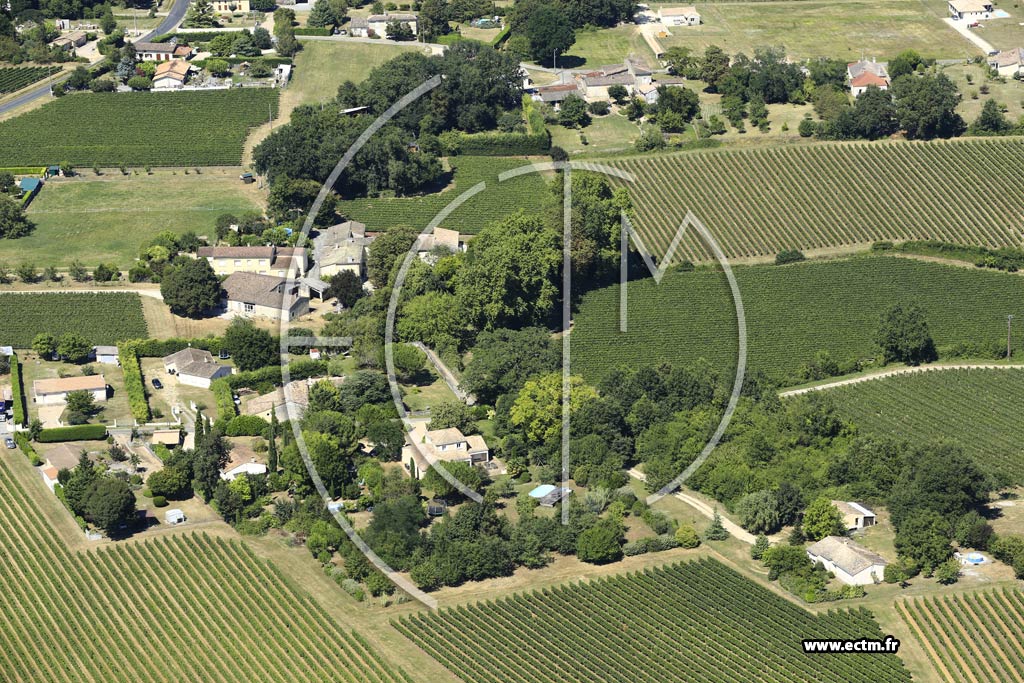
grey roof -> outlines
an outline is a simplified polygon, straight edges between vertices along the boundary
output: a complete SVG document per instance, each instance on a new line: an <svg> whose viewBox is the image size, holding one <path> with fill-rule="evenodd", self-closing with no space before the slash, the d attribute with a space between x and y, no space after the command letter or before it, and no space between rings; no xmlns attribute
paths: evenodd
<svg viewBox="0 0 1024 683"><path fill-rule="evenodd" d="M285 278L244 272L236 272L227 277L222 285L226 293L226 298L230 301L238 301L273 308L279 310L290 308L293 303L300 298L293 290L298 289L293 285L289 291L288 282Z"/></svg>
<svg viewBox="0 0 1024 683"><path fill-rule="evenodd" d="M164 43L157 43L151 42L139 41L132 44L137 52L160 52L173 53L176 48L176 44L172 42Z"/></svg>
<svg viewBox="0 0 1024 683"><path fill-rule="evenodd" d="M887 561L879 555L857 544L849 538L836 536L829 536L812 545L807 550L807 554L825 559L848 574L853 576L874 565L886 565Z"/></svg>
<svg viewBox="0 0 1024 683"><path fill-rule="evenodd" d="M162 360L165 365L173 364L177 366L184 366L193 363L214 363L213 355L208 351L191 347L188 347L163 358Z"/></svg>
<svg viewBox="0 0 1024 683"><path fill-rule="evenodd" d="M848 72L851 79L857 77L866 72L871 73L881 78L889 79L887 68L887 63L883 62L870 61L866 60L861 60L856 62L848 63Z"/></svg>
<svg viewBox="0 0 1024 683"><path fill-rule="evenodd" d="M97 356L102 355L118 355L118 350L117 346L102 345L98 345L93 347L93 351Z"/></svg>
<svg viewBox="0 0 1024 683"><path fill-rule="evenodd" d="M322 255L318 255L318 262L320 267L331 265L347 265L362 264L364 260L364 249L362 245L352 241L334 245L325 249Z"/></svg>
<svg viewBox="0 0 1024 683"><path fill-rule="evenodd" d="M217 375L220 370L227 367L214 362L191 362L183 366L178 366L178 375L186 375L210 379Z"/></svg>
<svg viewBox="0 0 1024 683"><path fill-rule="evenodd" d="M578 87L574 84L558 84L556 85L538 87L536 90L543 102L560 102L573 94L579 95Z"/></svg>

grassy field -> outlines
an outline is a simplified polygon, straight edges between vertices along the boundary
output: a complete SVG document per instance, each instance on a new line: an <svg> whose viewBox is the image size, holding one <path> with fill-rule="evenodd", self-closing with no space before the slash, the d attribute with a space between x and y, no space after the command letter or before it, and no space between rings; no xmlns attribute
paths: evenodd
<svg viewBox="0 0 1024 683"><path fill-rule="evenodd" d="M948 370L901 375L827 390L842 415L854 423L862 433L880 436L893 436L917 443L939 438L956 441L986 469L1015 484L1024 483L1024 437L1016 403L1024 391L1024 371L971 369L967 370Z"/></svg>
<svg viewBox="0 0 1024 683"><path fill-rule="evenodd" d="M734 270L745 308L748 341L748 367L782 379L792 378L821 350L828 350L836 360L873 358L878 354L873 339L883 312L896 301L921 305L940 354L957 343L974 344L987 349L1005 340L1007 312L1023 316L1024 279L1015 275L955 267L891 257L861 257L841 261L804 263L790 266L736 266ZM737 343L735 312L724 274L710 270L668 273L659 286L650 278L628 284L628 333L619 333L619 287L615 286L594 291L583 297L572 333L574 370L594 380L618 365L655 365L662 362L689 363L703 357L724 373L732 373L736 363ZM1015 329L1015 344L1024 343L1024 333Z"/></svg>
<svg viewBox="0 0 1024 683"><path fill-rule="evenodd" d="M7 681L66 681L73 670L75 679L92 683L201 680L219 682L287 679L297 681L351 680L394 683L413 679L394 669L355 632L330 619L322 608L267 560L258 558L246 544L203 533L177 533L144 543L128 542L94 552L70 552L49 523L77 529L68 514L52 509L56 501L25 462L9 463L6 459L23 457L9 452L0 465L0 547L8 562L0 577L5 617L0 628L0 667Z"/></svg>
<svg viewBox="0 0 1024 683"><path fill-rule="evenodd" d="M653 53L633 24L625 24L613 28L605 29L581 29L576 31L574 44L566 54L559 56L558 65L564 68L577 68L596 67L613 64L621 64L629 55L652 68L658 66Z"/></svg>
<svg viewBox="0 0 1024 683"><path fill-rule="evenodd" d="M338 210L347 216L366 224L368 230L377 231L403 224L423 228L442 210L461 194L482 181L488 186L453 212L441 225L465 234L473 234L489 223L519 210L530 212L538 212L549 193L546 188L546 182L540 174L534 173L500 182L497 177L499 173L531 163L531 159L523 157L472 157L461 156L450 159L449 163L454 166L454 175L451 183L440 191L416 197L366 198L338 202Z"/></svg>
<svg viewBox="0 0 1024 683"><path fill-rule="evenodd" d="M1009 78L1003 83L996 79L987 78L987 69L977 64L957 64L943 67L942 72L950 78L959 88L962 94L962 99L956 111L970 124L978 117L985 102L990 98L1007 107L1005 115L1014 124L1024 113L1024 87L1020 81ZM980 88L984 85L990 91L986 94L981 93ZM971 82L967 80L969 75Z"/></svg>
<svg viewBox="0 0 1024 683"><path fill-rule="evenodd" d="M105 293L0 293L0 339L4 345L11 345L17 348L30 348L33 338L38 334L46 332L58 336L72 331L83 336L93 345L112 345L122 340L147 337L147 330L139 295L133 293L109 292Z"/></svg>
<svg viewBox="0 0 1024 683"><path fill-rule="evenodd" d="M804 655L799 642L804 638L879 638L881 633L870 612L842 610L814 615L749 580L714 559L672 565L643 572L515 595L499 600L414 617L397 623L399 629L464 680L518 682L543 680L619 682L683 680L697 682L753 680L775 682L835 680L910 681L910 674L896 655L846 655L842 657L817 657ZM555 678L547 676L556 665Z"/></svg>
<svg viewBox="0 0 1024 683"><path fill-rule="evenodd" d="M201 175L160 170L151 175L142 173L124 176L115 171L97 177L87 170L78 178L49 181L31 204L27 214L37 227L30 235L12 242L5 258L14 263L27 261L40 265L64 266L76 259L89 266L113 262L126 269L157 233L167 230L180 234L189 231L212 237L215 218L222 213L238 213L262 209L263 193L254 185L245 185L238 178L240 168L206 169ZM55 251L54 244L61 244L64 248Z"/></svg>
<svg viewBox="0 0 1024 683"><path fill-rule="evenodd" d="M570 129L557 125L548 126L552 136L552 144L561 147L574 156L608 154L631 149L640 132L638 126L623 115L614 113L604 116L592 116L592 124L583 129ZM582 144L581 133L587 139L587 144Z"/></svg>
<svg viewBox="0 0 1024 683"><path fill-rule="evenodd" d="M671 27L672 36L659 39L663 47L684 46L701 52L709 45L717 45L732 55L741 51L751 57L756 47L785 45L789 56L800 59L822 56L852 61L868 54L887 59L905 49L913 49L926 56L941 58L967 58L982 54L980 50L959 35L940 19L946 15L945 3L915 0L854 0L839 2L803 1L793 2L705 3L696 5L703 21L699 27Z"/></svg>
<svg viewBox="0 0 1024 683"><path fill-rule="evenodd" d="M1011 3L1004 2L996 4L997 8L1007 12L1012 16L1008 18L984 20L981 26L971 30L997 49L1008 50L1024 44L1024 26L1019 25L1024 19L1024 11L1017 2Z"/></svg>
<svg viewBox="0 0 1024 683"><path fill-rule="evenodd" d="M1019 638L1012 636L1024 629L1024 594L1016 588L1004 588L943 597L895 601L896 609L925 650L936 670L945 680L960 680L978 683L995 683L1024 680L1024 651Z"/></svg>
<svg viewBox="0 0 1024 683"><path fill-rule="evenodd" d="M629 185L638 213L638 226L651 249L660 254L669 244L687 211L692 211L712 233L730 259L773 255L783 249L826 249L883 240L932 239L990 246L1020 246L1022 239L1020 208L1024 201L1024 187L1016 181L1017 171L1024 162L1024 139L1006 138L923 143L888 142L804 145L789 147L738 149L616 159L609 163L636 174L636 182ZM676 257L700 261L711 255L693 231L682 241ZM950 188L980 188L976 191L954 191Z"/></svg>
<svg viewBox="0 0 1024 683"><path fill-rule="evenodd" d="M267 88L238 89L186 92L79 93L65 96L0 124L0 158L5 166L46 165L67 162L77 166L115 167L124 164L135 166L186 166L239 165L248 129L264 122L277 107L279 91Z"/></svg>

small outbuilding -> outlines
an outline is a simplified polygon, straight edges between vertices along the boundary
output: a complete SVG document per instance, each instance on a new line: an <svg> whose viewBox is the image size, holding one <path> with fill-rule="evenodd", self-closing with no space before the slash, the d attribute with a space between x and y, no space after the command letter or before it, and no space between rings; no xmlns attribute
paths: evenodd
<svg viewBox="0 0 1024 683"><path fill-rule="evenodd" d="M114 346L94 346L92 350L92 355L97 363L112 365L119 365L118 347Z"/></svg>
<svg viewBox="0 0 1024 683"><path fill-rule="evenodd" d="M876 524L877 520L875 513L857 502L831 501L834 506L838 509L843 516L845 528L849 531L857 531Z"/></svg>
<svg viewBox="0 0 1024 683"><path fill-rule="evenodd" d="M169 525L175 525L182 524L186 521L186 517L182 510L176 508L165 511L165 523Z"/></svg>

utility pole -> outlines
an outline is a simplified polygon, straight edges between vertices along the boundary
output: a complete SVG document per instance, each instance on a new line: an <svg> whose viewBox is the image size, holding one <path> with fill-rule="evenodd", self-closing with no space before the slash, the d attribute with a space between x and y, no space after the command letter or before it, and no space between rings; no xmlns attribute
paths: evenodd
<svg viewBox="0 0 1024 683"><path fill-rule="evenodd" d="M1007 351L1006 356L1009 361L1012 352L1011 343L1011 327L1014 316L1012 313L1007 316L1007 321L1008 325L1007 330Z"/></svg>

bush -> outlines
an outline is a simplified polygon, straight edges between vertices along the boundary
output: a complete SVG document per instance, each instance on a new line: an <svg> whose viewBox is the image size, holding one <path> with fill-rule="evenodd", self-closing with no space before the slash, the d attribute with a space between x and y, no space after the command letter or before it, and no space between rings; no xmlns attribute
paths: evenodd
<svg viewBox="0 0 1024 683"><path fill-rule="evenodd" d="M679 547L686 549L697 548L700 544L700 538L693 526L688 524L679 525L675 533L675 540Z"/></svg>
<svg viewBox="0 0 1024 683"><path fill-rule="evenodd" d="M602 116L607 114L610 110L610 104L606 101L594 101L589 104L588 107L589 112L595 115Z"/></svg>
<svg viewBox="0 0 1024 683"><path fill-rule="evenodd" d="M132 343L121 343L118 355L124 376L124 381L132 414L135 420L139 422L149 422L151 415L150 408L148 404L147 395L138 356Z"/></svg>
<svg viewBox="0 0 1024 683"><path fill-rule="evenodd" d="M42 430L37 440L42 443L50 443L70 441L89 440L102 440L106 438L107 434L107 429L105 425L89 424L47 429Z"/></svg>
<svg viewBox="0 0 1024 683"><path fill-rule="evenodd" d="M225 433L228 437L245 436L261 436L269 427L268 422L261 417L253 415L239 415L230 419L227 425Z"/></svg>
<svg viewBox="0 0 1024 683"><path fill-rule="evenodd" d="M24 432L15 432L13 437L20 450L26 455L32 465L35 466L41 465L43 462L34 448L30 443L28 438Z"/></svg>
<svg viewBox="0 0 1024 683"><path fill-rule="evenodd" d="M237 407L234 402L233 391L226 378L220 378L211 383L211 390L214 394L218 423L226 424L237 416Z"/></svg>
<svg viewBox="0 0 1024 683"><path fill-rule="evenodd" d="M10 356L11 362L12 396L14 402L13 411L13 419L15 424L23 426L26 424L26 407L21 367L20 362L16 354Z"/></svg>
<svg viewBox="0 0 1024 683"><path fill-rule="evenodd" d="M168 503L167 499L163 496L154 496L152 499L155 507L160 508L167 507Z"/></svg>
<svg viewBox="0 0 1024 683"><path fill-rule="evenodd" d="M782 250L776 255L775 262L776 265L782 265L797 262L804 261L806 258L803 253L798 250Z"/></svg>

